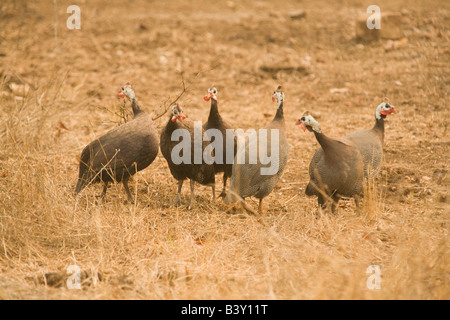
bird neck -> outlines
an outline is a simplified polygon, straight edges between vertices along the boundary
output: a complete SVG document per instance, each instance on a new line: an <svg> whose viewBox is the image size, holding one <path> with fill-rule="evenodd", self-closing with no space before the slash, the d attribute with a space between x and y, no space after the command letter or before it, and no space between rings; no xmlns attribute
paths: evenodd
<svg viewBox="0 0 450 320"><path fill-rule="evenodd" d="M375 124L373 128L373 129L380 137L381 141L385 140L384 139L384 117L382 116L379 117L381 118L376 118Z"/></svg>
<svg viewBox="0 0 450 320"><path fill-rule="evenodd" d="M143 112L142 111L139 106L138 106L135 98L132 98L131 100L131 104L134 116L135 118L139 113Z"/></svg>
<svg viewBox="0 0 450 320"><path fill-rule="evenodd" d="M329 138L321 132L319 132L313 131L316 138L319 143L324 150L329 149L332 144L332 139Z"/></svg>
<svg viewBox="0 0 450 320"><path fill-rule="evenodd" d="M278 105L277 111L274 118L273 117L273 121L280 121L280 120L284 121L283 106L283 100L281 100Z"/></svg>
<svg viewBox="0 0 450 320"><path fill-rule="evenodd" d="M172 121L173 114L170 114L166 127L167 128L166 130L170 133L179 128L183 126L179 120L177 119L174 121Z"/></svg>
<svg viewBox="0 0 450 320"><path fill-rule="evenodd" d="M221 119L221 117L218 110L218 105L217 100L215 100L211 98L211 104L209 116L208 118L208 122L213 121L217 121Z"/></svg>
<svg viewBox="0 0 450 320"><path fill-rule="evenodd" d="M323 134L324 133L314 131L315 136L317 140L321 146L324 152L325 160L325 161L330 162L334 162L342 160L342 154L340 151L344 146L343 144L336 140L328 137Z"/></svg>

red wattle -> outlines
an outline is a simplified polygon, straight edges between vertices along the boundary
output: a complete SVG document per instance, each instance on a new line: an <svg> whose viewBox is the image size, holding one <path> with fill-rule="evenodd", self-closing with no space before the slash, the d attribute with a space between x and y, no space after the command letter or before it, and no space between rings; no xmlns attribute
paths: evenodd
<svg viewBox="0 0 450 320"><path fill-rule="evenodd" d="M396 111L395 112L395 107L393 106L391 106L391 108L387 110L382 110L381 109L380 114L385 115L390 115L391 113L395 113Z"/></svg>
<svg viewBox="0 0 450 320"><path fill-rule="evenodd" d="M306 127L302 121L300 124L300 126L303 130L305 133L307 129L306 128Z"/></svg>

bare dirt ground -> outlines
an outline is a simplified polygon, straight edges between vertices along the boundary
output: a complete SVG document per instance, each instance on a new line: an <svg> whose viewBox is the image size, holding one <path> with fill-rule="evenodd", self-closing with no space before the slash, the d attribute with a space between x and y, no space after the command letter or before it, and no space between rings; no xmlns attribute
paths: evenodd
<svg viewBox="0 0 450 320"><path fill-rule="evenodd" d="M217 3L198 1L137 1L115 2L89 0L75 3L81 7L81 30L69 30L66 26L68 1L1 1L0 13L0 299L428 299L449 299L449 176L448 93L450 81L449 1L260 1L222 1ZM84 145L119 124L122 103L116 96L121 85L131 81L140 104L145 111L159 113L181 92L183 79L188 89L179 102L190 119L206 121L210 105L201 99L211 85L218 87L220 113L237 128L260 128L270 122L276 107L270 96L279 83L285 90L285 113L291 155L285 173L266 203L264 226L249 215L224 213L228 206L219 199L213 206L209 187L196 186L196 209L172 208L177 186L161 154L148 169L137 174L130 184L139 201L134 205L125 203L126 197L121 184L110 187L105 203L97 203L95 196L101 193L101 185L90 186L75 198L74 191L78 173L78 158ZM398 112L387 118L383 167L362 213L357 213L353 201L343 201L335 214L317 214L316 199L305 197L309 162L318 144L313 135L294 126L294 122L306 109L316 116L325 134L335 137L374 126L374 110L387 96ZM399 39L381 39L369 42L356 41L355 23L371 4L377 4L383 12L396 12L403 36ZM82 290L68 290L65 273L71 264L83 270ZM367 285L369 265L377 265L381 273L381 289L371 291ZM182 200L186 203L190 192L185 183ZM167 120L165 115L156 121L160 130ZM223 182L218 174L217 190ZM101 274L101 282L91 276ZM256 209L257 201L248 201Z"/></svg>

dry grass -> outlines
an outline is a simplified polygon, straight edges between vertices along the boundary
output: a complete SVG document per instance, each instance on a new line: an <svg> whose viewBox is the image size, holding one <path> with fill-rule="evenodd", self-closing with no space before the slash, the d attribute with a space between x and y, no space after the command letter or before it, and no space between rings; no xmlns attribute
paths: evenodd
<svg viewBox="0 0 450 320"><path fill-rule="evenodd" d="M205 9L205 3L174 1L167 4L135 1L131 7L108 6L99 1L82 2L82 31L70 31L65 28L67 2L58 1L55 7L47 2L7 1L0 4L0 82L0 299L131 299L449 299L448 227L449 219L448 139L449 39L449 8L446 0L424 4L399 1L380 2L381 10L404 11L407 45L391 51L384 51L385 40L363 45L354 42L354 16L369 6L363 1L348 1L345 7L334 3L282 1L273 12L273 5L263 1L226 2ZM161 154L150 167L136 175L129 185L138 200L134 205L124 203L126 198L122 185L111 186L104 202L98 204L95 195L101 193L101 185L91 186L75 197L73 193L77 177L79 153L88 142L116 125L125 117L115 96L120 86L130 80L145 111L157 113L182 90L180 71L190 86L180 102L189 118L205 120L210 105L201 99L212 83L219 89L219 106L224 117L239 128L264 127L275 113L270 95L280 82L286 91L285 111L290 147L290 159L283 178L267 200L263 226L250 216L224 214L227 207L221 200L211 205L210 188L196 186L196 209L171 208L177 187ZM368 185L362 212L357 213L352 201L342 201L335 214L316 215L316 200L303 195L308 179L308 165L317 144L313 137L294 128L295 119L306 110L311 110L330 136L344 136L347 132L372 126L375 106L387 96L400 112L387 119L384 167L376 182ZM83 284L83 291L45 285L45 273L56 272L63 274L73 263L91 274L101 273L102 281ZM368 266L379 265L382 278L380 291L366 288ZM304 20L290 20L289 11L300 7L308 13ZM349 88L347 93L331 93L331 88ZM188 202L188 186L183 187L183 202ZM164 116L156 121L160 129L166 120Z"/></svg>

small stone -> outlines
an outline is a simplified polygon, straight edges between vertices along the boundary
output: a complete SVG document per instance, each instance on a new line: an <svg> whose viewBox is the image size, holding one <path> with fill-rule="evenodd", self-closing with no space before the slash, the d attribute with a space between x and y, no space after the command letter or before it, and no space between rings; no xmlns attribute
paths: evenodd
<svg viewBox="0 0 450 320"><path fill-rule="evenodd" d="M23 85L21 84L11 83L9 86L9 87L14 95L16 96L23 97L27 96L28 93L30 88L27 84Z"/></svg>
<svg viewBox="0 0 450 320"><path fill-rule="evenodd" d="M299 20L306 17L306 13L305 11L300 9L300 10L293 11L289 13L290 18L293 20Z"/></svg>

